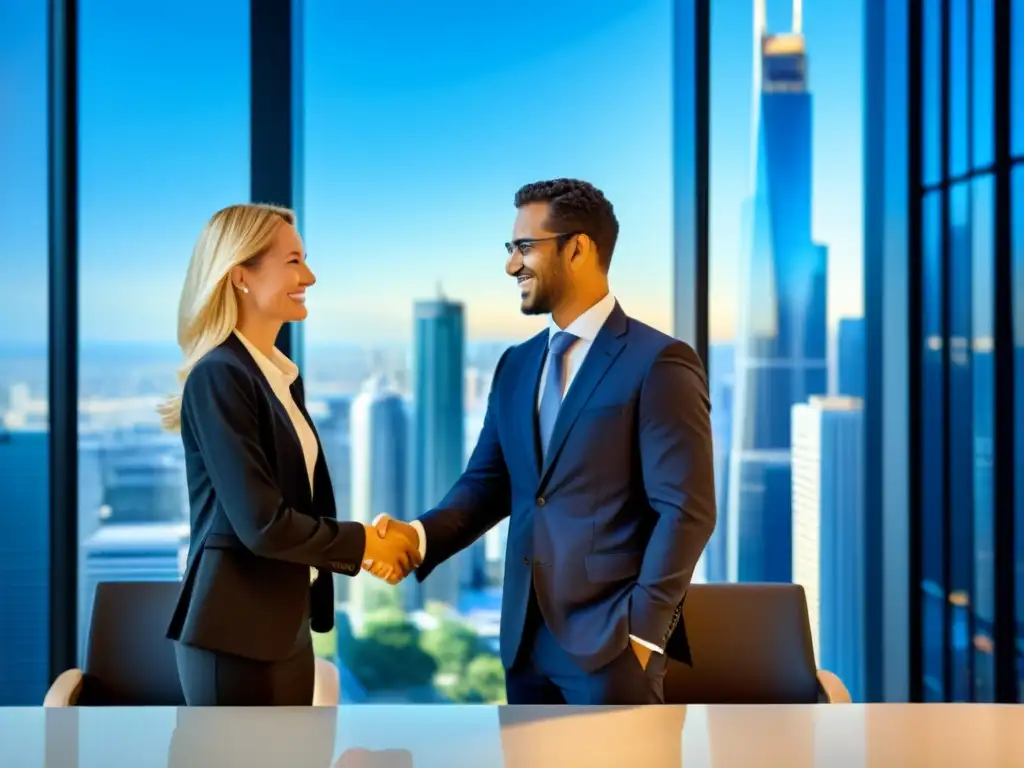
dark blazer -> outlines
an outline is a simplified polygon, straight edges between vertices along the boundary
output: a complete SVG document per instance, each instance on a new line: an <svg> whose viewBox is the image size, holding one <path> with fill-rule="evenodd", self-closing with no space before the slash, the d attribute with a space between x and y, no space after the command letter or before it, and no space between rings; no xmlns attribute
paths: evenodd
<svg viewBox="0 0 1024 768"><path fill-rule="evenodd" d="M335 521L335 500L322 448L316 463L312 495L302 449L288 414L255 361L234 334L198 362L186 380L182 398L181 421L191 513L190 549L180 595L167 636L193 646L265 661L282 660L294 648L307 608L313 630L326 633L334 626L333 572L358 575L365 550L365 530L360 523ZM302 383L300 378L290 388L300 410L313 427L305 407ZM321 570L321 576L310 586L310 565Z"/></svg>
<svg viewBox="0 0 1024 768"><path fill-rule="evenodd" d="M439 505L420 518L426 534L426 558L416 573L418 580L511 514L506 555L500 640L502 661L508 669L514 662L523 635L531 583L546 623L566 651L588 672L600 668L628 647L630 633L665 648L671 657L689 663L689 653L680 611L695 566L714 529L716 519L709 395L703 365L691 347L629 317L616 304L566 394L542 465L535 404L548 344L548 330L505 352L497 366L482 431L465 472Z"/></svg>

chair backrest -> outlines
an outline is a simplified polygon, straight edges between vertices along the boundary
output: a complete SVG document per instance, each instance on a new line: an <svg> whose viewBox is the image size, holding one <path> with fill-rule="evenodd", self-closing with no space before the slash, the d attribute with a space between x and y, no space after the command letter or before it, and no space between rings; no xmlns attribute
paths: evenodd
<svg viewBox="0 0 1024 768"><path fill-rule="evenodd" d="M682 610L693 663L692 667L672 661L668 665L664 686L666 704L718 704L815 703L819 701L819 689L805 593L801 585L740 583L694 585L690 587Z"/></svg>
<svg viewBox="0 0 1024 768"><path fill-rule="evenodd" d="M173 642L166 638L166 631L179 591L178 582L105 582L97 584L84 666L84 683L78 704L87 705L142 706L185 706L185 701L178 677Z"/></svg>

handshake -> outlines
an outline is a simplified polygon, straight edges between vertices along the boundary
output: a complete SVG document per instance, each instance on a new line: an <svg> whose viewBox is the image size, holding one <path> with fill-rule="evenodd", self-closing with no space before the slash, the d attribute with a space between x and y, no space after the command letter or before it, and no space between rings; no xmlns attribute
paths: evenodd
<svg viewBox="0 0 1024 768"><path fill-rule="evenodd" d="M419 537L415 528L407 523L382 515L372 524L364 524L366 535L366 542L362 566L367 571L393 585L398 584L421 563Z"/></svg>

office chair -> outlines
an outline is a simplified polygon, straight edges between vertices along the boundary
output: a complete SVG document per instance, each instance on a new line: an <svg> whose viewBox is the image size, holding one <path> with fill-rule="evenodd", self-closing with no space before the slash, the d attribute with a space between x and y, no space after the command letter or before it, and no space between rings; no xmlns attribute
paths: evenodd
<svg viewBox="0 0 1024 768"><path fill-rule="evenodd" d="M185 702L178 679L173 643L165 637L168 620L178 596L178 582L147 581L143 582L105 582L97 584L84 667L80 669L69 669L59 675L44 698L44 707L95 706L184 706ZM337 667L327 661L316 659L314 706L336 706L341 698Z"/></svg>
<svg viewBox="0 0 1024 768"><path fill-rule="evenodd" d="M773 704L796 703L851 703L850 694L836 674L816 668L805 593L802 586L793 584L722 583L691 586L684 602L683 614L693 665L689 666L669 660L664 683L665 704Z"/></svg>

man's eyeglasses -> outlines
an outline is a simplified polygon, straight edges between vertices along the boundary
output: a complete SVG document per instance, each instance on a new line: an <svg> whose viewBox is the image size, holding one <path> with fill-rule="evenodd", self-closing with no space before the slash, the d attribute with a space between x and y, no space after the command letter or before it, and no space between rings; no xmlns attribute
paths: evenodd
<svg viewBox="0 0 1024 768"><path fill-rule="evenodd" d="M559 249L567 242L569 238L579 235L581 232L572 232L537 238L523 238L515 240L511 242L506 242L505 246L508 256L512 256L517 251L522 255L528 254L536 244L551 241L557 241Z"/></svg>

